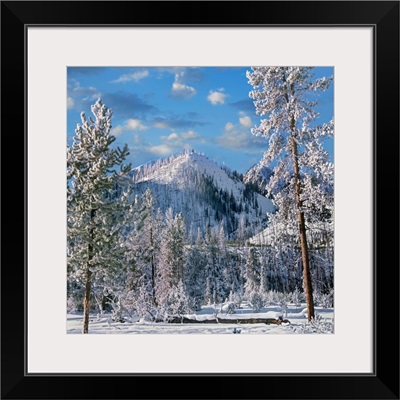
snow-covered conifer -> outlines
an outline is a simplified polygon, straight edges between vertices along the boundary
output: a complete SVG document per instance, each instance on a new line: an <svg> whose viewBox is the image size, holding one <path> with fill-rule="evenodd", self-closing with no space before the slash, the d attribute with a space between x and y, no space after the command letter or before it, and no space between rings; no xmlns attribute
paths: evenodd
<svg viewBox="0 0 400 400"><path fill-rule="evenodd" d="M309 321L314 317L314 309L309 250L306 231L310 216L309 210L314 207L323 208L333 192L333 168L322 146L324 138L333 135L333 121L322 125L313 125L318 116L315 109L317 93L328 89L333 78L313 79L313 68L305 67L254 67L247 73L248 83L254 87L249 94L254 101L257 114L263 117L259 126L251 130L254 135L265 137L269 143L268 149L264 154L262 162L266 167L275 160L275 167L266 188L268 195L272 196L278 210L274 221L270 219L270 224L274 223L295 226L299 228L298 232L302 258L303 274Z"/></svg>
<svg viewBox="0 0 400 400"><path fill-rule="evenodd" d="M245 262L245 283L244 288L245 292L245 296L249 298L251 293L259 292L260 282L260 265L257 253L255 247L249 247L247 251Z"/></svg>
<svg viewBox="0 0 400 400"><path fill-rule="evenodd" d="M154 210L154 200L150 189L147 189L140 200L136 199L136 209L134 212L135 225L131 237L130 250L133 254L138 273L144 281L145 286L149 288L153 304L156 305L156 293L155 293L157 269L157 256L159 252L162 224L159 215L158 218Z"/></svg>
<svg viewBox="0 0 400 400"><path fill-rule="evenodd" d="M158 256L158 275L156 285L156 293L157 301L162 308L168 305L170 293L173 288L178 286L178 282L183 282L184 278L185 252L185 242L186 238L185 223L181 214L177 214L174 218L170 207L165 214L165 227L161 237L161 244Z"/></svg>
<svg viewBox="0 0 400 400"><path fill-rule="evenodd" d="M205 289L205 273L207 265L207 258L205 252L201 230L199 227L195 244L190 247L187 256L185 270L185 277L184 281L185 291L187 293L190 307L194 310L198 310L203 305Z"/></svg>
<svg viewBox="0 0 400 400"><path fill-rule="evenodd" d="M94 118L87 119L84 113L81 113L81 124L77 125L72 145L67 147L67 206L68 272L69 278L78 281L85 287L83 333L88 333L91 295L91 287L96 278L112 270L118 270L122 262L122 254L118 251L120 238L119 231L120 225L118 219L121 213L118 209L121 204L117 199L117 181L130 170L130 165L122 165L129 153L126 145L121 149L112 147L115 137L110 134L112 111L103 104L100 98L91 108Z"/></svg>
<svg viewBox="0 0 400 400"><path fill-rule="evenodd" d="M174 316L181 316L192 311L189 305L189 300L184 289L184 286L181 280L180 280L177 285L172 287L169 293L167 313L163 317Z"/></svg>

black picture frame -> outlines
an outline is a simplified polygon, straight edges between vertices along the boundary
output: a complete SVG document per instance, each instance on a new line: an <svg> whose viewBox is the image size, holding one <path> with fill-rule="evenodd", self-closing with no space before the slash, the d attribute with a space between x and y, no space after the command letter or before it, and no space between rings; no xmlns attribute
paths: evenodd
<svg viewBox="0 0 400 400"><path fill-rule="evenodd" d="M5 399L78 399L169 398L309 399L399 399L399 254L398 250L399 192L399 1L283 1L227 2L205 1L196 2L74 1L2 1L1 6L1 116L2 169L1 176L2 198L1 311L1 396ZM26 72L26 29L31 25L70 26L74 25L105 26L116 25L181 26L185 25L218 26L328 26L371 26L374 30L374 89L374 267L374 366L371 374L191 374L150 374L124 375L90 374L81 375L27 374L26 355L27 336L25 311L27 287L25 276L27 271L27 194L26 169L28 156L26 146L27 131ZM170 8L180 10L170 17ZM355 330L359 321L354 320Z"/></svg>

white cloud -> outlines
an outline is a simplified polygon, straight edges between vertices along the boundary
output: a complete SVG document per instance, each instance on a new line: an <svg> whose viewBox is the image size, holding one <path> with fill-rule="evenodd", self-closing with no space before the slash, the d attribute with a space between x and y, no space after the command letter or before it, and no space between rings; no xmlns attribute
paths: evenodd
<svg viewBox="0 0 400 400"><path fill-rule="evenodd" d="M230 122L227 122L225 126L225 131L228 132L234 129L234 124Z"/></svg>
<svg viewBox="0 0 400 400"><path fill-rule="evenodd" d="M180 151L184 148L192 148L193 146L192 141L197 141L202 140L196 132L192 130L189 130L185 132L179 132L171 131L168 135L158 137L159 141L149 142L147 141L145 136L138 129L132 132L134 145L130 148L131 156L136 154L142 157L145 155L151 158L155 156L160 157L164 157ZM117 130L117 133L125 131L127 125L132 125L132 120L128 120L124 125L118 126L112 130ZM133 125L138 126L135 122Z"/></svg>
<svg viewBox="0 0 400 400"><path fill-rule="evenodd" d="M160 145L148 147L148 151L154 154L156 154L160 156L164 156L170 154L173 150L171 147L165 144L162 144Z"/></svg>
<svg viewBox="0 0 400 400"><path fill-rule="evenodd" d="M125 122L125 129L128 130L144 130L148 128L142 124L139 120L135 119L130 119Z"/></svg>
<svg viewBox="0 0 400 400"><path fill-rule="evenodd" d="M166 129L168 128L168 124L165 122L155 122L154 125L156 128L161 129Z"/></svg>
<svg viewBox="0 0 400 400"><path fill-rule="evenodd" d="M101 92L96 88L92 86L84 87L81 86L79 81L71 78L68 82L68 94L71 95L67 97L67 103L70 98L74 103L74 105L77 105L76 102L89 101L97 100L101 96Z"/></svg>
<svg viewBox="0 0 400 400"><path fill-rule="evenodd" d="M147 70L140 70L142 71L137 71L133 73L129 74L125 74L121 75L118 79L111 81L113 83L123 83L131 81L138 82L143 79L149 76L149 71Z"/></svg>
<svg viewBox="0 0 400 400"><path fill-rule="evenodd" d="M124 130L124 126L119 125L117 126L113 128L112 127L111 134L115 136L119 136Z"/></svg>
<svg viewBox="0 0 400 400"><path fill-rule="evenodd" d="M188 99L192 97L197 93L194 87L189 86L184 83L184 79L185 73L183 70L182 72L176 73L175 76L175 80L172 86L171 95L172 96L178 98L184 99Z"/></svg>
<svg viewBox="0 0 400 400"><path fill-rule="evenodd" d="M250 117L248 116L244 116L240 118L239 119L240 125L241 125L246 128L250 128L252 125L252 121Z"/></svg>
<svg viewBox="0 0 400 400"><path fill-rule="evenodd" d="M170 133L169 135L161 136L160 137L162 144L160 145L150 147L150 152L160 155L165 155L169 154L173 152L178 152L185 148L189 148L193 147L193 141L200 142L203 140L194 130L188 130L190 131L180 133L174 132Z"/></svg>
<svg viewBox="0 0 400 400"><path fill-rule="evenodd" d="M192 87L187 85L176 82L174 82L172 86L172 92L175 97L188 98L192 97L196 94L196 90Z"/></svg>
<svg viewBox="0 0 400 400"><path fill-rule="evenodd" d="M190 131L179 134L173 131L170 135L166 136L161 136L162 141L168 141L170 145L173 145L177 147L181 147L185 145L184 141L186 140L198 138L198 134L194 131L192 130L188 130Z"/></svg>
<svg viewBox="0 0 400 400"><path fill-rule="evenodd" d="M227 96L226 94L220 91L210 91L208 96L207 98L213 105L222 104L220 105L224 104L225 100L225 99Z"/></svg>
<svg viewBox="0 0 400 400"><path fill-rule="evenodd" d="M194 130L187 130L189 131L179 133L174 131L167 135L159 137L160 142L151 143L147 142L141 133L137 132L133 132L133 137L135 145L130 148L131 156L136 154L142 157L146 154L150 159L155 156L158 157L165 157L170 155L170 154L179 152L186 148L193 148L193 141L201 141L202 139Z"/></svg>
<svg viewBox="0 0 400 400"><path fill-rule="evenodd" d="M248 147L249 141L250 141L249 134L236 129L227 132L217 138L217 143L222 146L230 149L239 150Z"/></svg>
<svg viewBox="0 0 400 400"><path fill-rule="evenodd" d="M169 135L167 136L161 136L161 138L169 141L175 140L179 139L179 137L177 133L174 132Z"/></svg>
<svg viewBox="0 0 400 400"><path fill-rule="evenodd" d="M216 138L216 142L222 147L231 149L236 150L245 150L249 152L259 153L266 149L265 148L266 142L260 138L256 137L250 133L249 129L252 125L251 118L247 116L242 113L238 114L243 116L239 118L239 123L234 124L230 122L227 122L224 128L224 133Z"/></svg>
<svg viewBox="0 0 400 400"><path fill-rule="evenodd" d="M129 119L125 121L124 125L119 125L113 128L111 132L114 136L118 136L122 133L126 131L135 131L144 130L148 129L148 127L144 125L143 125L141 121L136 119Z"/></svg>
<svg viewBox="0 0 400 400"><path fill-rule="evenodd" d="M198 137L197 133L191 130L190 130L186 133L182 133L182 138L185 139L189 139L196 138Z"/></svg>
<svg viewBox="0 0 400 400"><path fill-rule="evenodd" d="M67 97L67 109L72 109L74 106L74 99L71 97Z"/></svg>

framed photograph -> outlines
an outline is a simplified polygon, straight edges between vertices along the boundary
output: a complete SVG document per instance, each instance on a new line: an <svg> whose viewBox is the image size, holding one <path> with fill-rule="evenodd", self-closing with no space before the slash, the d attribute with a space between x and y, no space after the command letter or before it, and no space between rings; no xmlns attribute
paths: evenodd
<svg viewBox="0 0 400 400"><path fill-rule="evenodd" d="M398 221L399 97L399 2L230 2L208 2L7 2L2 2L2 76L3 212L1 393L4 399L55 398L350 398L399 399L399 289L398 228L387 230L388 221ZM15 162L13 152L23 152L23 161ZM24 220L16 230L15 215ZM193 389L182 390L184 382Z"/></svg>

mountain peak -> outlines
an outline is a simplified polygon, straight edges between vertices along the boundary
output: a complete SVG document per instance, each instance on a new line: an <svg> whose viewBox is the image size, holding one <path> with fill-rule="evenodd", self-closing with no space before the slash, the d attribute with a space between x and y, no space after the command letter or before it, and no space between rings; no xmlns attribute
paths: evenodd
<svg viewBox="0 0 400 400"><path fill-rule="evenodd" d="M181 153L143 165L134 169L131 175L135 194L142 195L149 187L155 200L155 206L163 211L171 207L175 214L181 212L188 228L193 223L195 230L199 227L203 230L208 226L215 226L224 221L225 231L231 238L237 228L241 218L245 219L249 228L253 225L263 229L267 221L267 213L272 212L274 208L270 200L259 194L243 182L239 174L231 171L227 168L218 165L203 154L190 150L186 150Z"/></svg>
<svg viewBox="0 0 400 400"><path fill-rule="evenodd" d="M167 158L158 160L138 167L133 170L133 182L138 183L146 181L151 181L163 184L186 187L192 183L194 183L187 180L188 175L199 174L207 175L213 178L222 188L236 191L236 187L231 187L230 181L231 179L228 175L227 171L208 158L205 154L197 152L193 150L185 150L181 153L172 155Z"/></svg>
<svg viewBox="0 0 400 400"><path fill-rule="evenodd" d="M273 171L268 167L264 165L261 162L256 164L247 171L243 178L244 183L248 184L252 184L259 188L260 193L266 194L265 188L273 173Z"/></svg>

